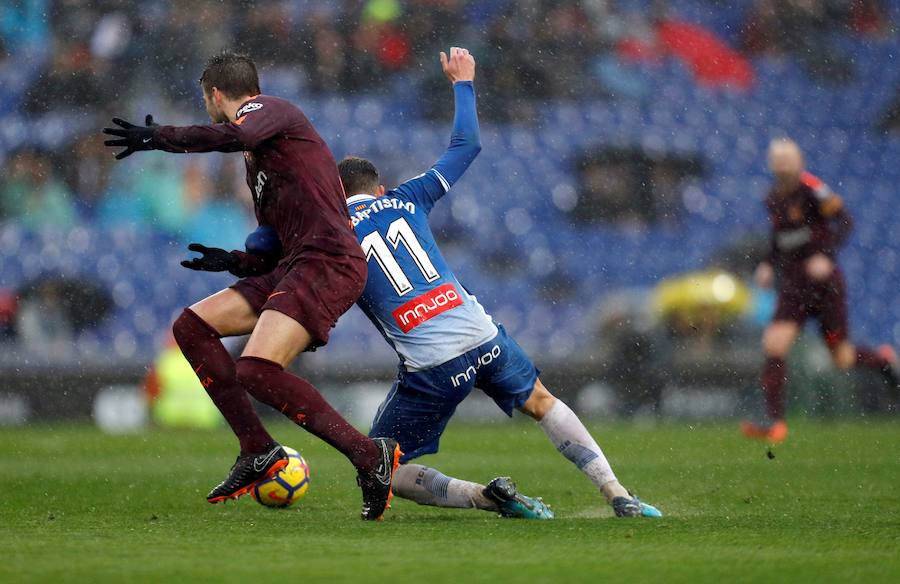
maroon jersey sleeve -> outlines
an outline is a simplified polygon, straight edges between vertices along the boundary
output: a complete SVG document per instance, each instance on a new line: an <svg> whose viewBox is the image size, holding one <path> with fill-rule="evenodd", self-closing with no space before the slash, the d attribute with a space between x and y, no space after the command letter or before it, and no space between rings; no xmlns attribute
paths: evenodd
<svg viewBox="0 0 900 584"><path fill-rule="evenodd" d="M233 122L179 127L175 126L160 126L154 133L153 138L157 149L178 153L189 153L218 151L223 152L232 152L252 150L285 129L289 124L295 122L291 116L279 115L279 108L274 104L251 99L242 105L237 112L237 119Z"/></svg>
<svg viewBox="0 0 900 584"><path fill-rule="evenodd" d="M819 213L826 226L825 230L813 230L812 244L820 252L834 257L846 242L852 230L852 218L846 209L840 196L835 193L819 178L806 171L801 178L801 182L811 190Z"/></svg>
<svg viewBox="0 0 900 584"><path fill-rule="evenodd" d="M173 152L243 151L247 177L258 222L275 228L284 250L283 262L293 262L300 258L345 256L364 257L351 227L344 194L335 160L327 145L300 109L286 100L273 96L259 95L243 103L237 111L235 122L196 126L181 127L163 126L153 133L157 148ZM271 266L252 256L241 256L241 269L252 273L263 273Z"/></svg>

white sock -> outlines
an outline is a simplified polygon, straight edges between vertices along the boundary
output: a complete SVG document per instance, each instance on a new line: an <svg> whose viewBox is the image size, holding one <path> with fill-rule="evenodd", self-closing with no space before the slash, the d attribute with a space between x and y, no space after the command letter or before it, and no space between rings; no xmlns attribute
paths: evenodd
<svg viewBox="0 0 900 584"><path fill-rule="evenodd" d="M610 501L615 496L626 496L627 492L619 483L602 450L573 411L562 400L558 400L539 422L542 428L559 452L577 466Z"/></svg>
<svg viewBox="0 0 900 584"><path fill-rule="evenodd" d="M484 486L476 483L457 479L447 476L435 469L416 464L403 464L396 471L393 478L393 491L395 495L415 502L422 505L456 508L475 508L491 511L498 511L497 505L483 494Z"/></svg>

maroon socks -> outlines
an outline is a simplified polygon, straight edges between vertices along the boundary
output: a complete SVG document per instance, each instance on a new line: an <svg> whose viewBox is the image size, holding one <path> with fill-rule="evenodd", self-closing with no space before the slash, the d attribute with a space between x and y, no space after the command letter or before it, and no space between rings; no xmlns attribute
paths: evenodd
<svg viewBox="0 0 900 584"><path fill-rule="evenodd" d="M872 368L882 370L890 364L888 360L884 356L880 355L874 350L869 347L861 345L856 346L857 356L856 366L861 367Z"/></svg>
<svg viewBox="0 0 900 584"><path fill-rule="evenodd" d="M768 413L771 418L776 420L784 418L785 408L785 394L784 390L786 374L786 365L784 360L776 357L768 357L765 362L761 377L761 382L765 395ZM857 357L856 366L884 370L889 364L887 359L870 348L865 346L857 346Z"/></svg>
<svg viewBox="0 0 900 584"><path fill-rule="evenodd" d="M766 401L768 416L774 420L780 420L784 418L785 408L785 401L784 390L786 370L786 365L783 359L775 357L768 357L765 362L761 377L761 381Z"/></svg>
<svg viewBox="0 0 900 584"><path fill-rule="evenodd" d="M205 389L239 440L242 453L262 452L274 441L262 424L249 399L247 392L237 382L235 365L234 361L222 343L217 332L191 310L186 308L175 322L173 328L174 337L184 355L193 368Z"/></svg>
<svg viewBox="0 0 900 584"><path fill-rule="evenodd" d="M305 380L287 372L277 363L257 357L242 357L236 362L237 381L256 399L271 406L303 428L321 439L345 455L358 470L369 471L380 462L380 451L373 441L358 431L327 403L315 387Z"/></svg>
<svg viewBox="0 0 900 584"><path fill-rule="evenodd" d="M261 452L274 441L263 426L248 397L248 393L258 400L271 406L305 429L340 451L360 470L369 470L379 464L379 450L373 441L355 429L331 407L310 383L285 371L278 363L255 357L242 357L236 364L222 343L217 332L191 310L186 308L173 325L175 339L209 395L240 441L242 452Z"/></svg>

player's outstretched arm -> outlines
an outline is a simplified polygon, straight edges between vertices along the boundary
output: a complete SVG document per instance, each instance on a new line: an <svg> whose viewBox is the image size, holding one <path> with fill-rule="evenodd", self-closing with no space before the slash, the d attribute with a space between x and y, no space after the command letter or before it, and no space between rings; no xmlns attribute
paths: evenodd
<svg viewBox="0 0 900 584"><path fill-rule="evenodd" d="M455 109L454 121L450 144L445 152L428 172L402 184L396 189L427 212L432 208L435 202L448 192L452 185L458 181L481 151L481 143L473 82L475 74L475 59L466 49L452 47L449 55L441 52L440 57L443 70L453 85Z"/></svg>
<svg viewBox="0 0 900 584"><path fill-rule="evenodd" d="M238 117L232 122L187 126L160 126L153 123L152 116L147 115L147 126L138 126L117 118L112 119L116 127L103 129L104 133L119 138L115 140L106 140L105 145L111 147L125 147L126 149L115 155L118 160L124 158L136 151L151 150L161 150L174 153L233 152L251 150L283 129L291 121L289 117L274 112L272 105L267 109L262 102L250 100L237 113Z"/></svg>
<svg viewBox="0 0 900 584"><path fill-rule="evenodd" d="M475 74L475 60L466 49L453 47L449 58L442 51L441 61L444 72L453 85L455 100L455 112L450 144L446 152L433 167L446 179L447 183L451 186L460 178L481 150L480 132L477 115L475 94L473 85Z"/></svg>
<svg viewBox="0 0 900 584"><path fill-rule="evenodd" d="M274 116L266 116L266 120L257 115L252 124L248 123L250 114L233 122L178 127L174 126L161 126L154 131L153 140L157 149L175 153L234 152L252 150L266 139L274 135L280 128Z"/></svg>
<svg viewBox="0 0 900 584"><path fill-rule="evenodd" d="M136 125L119 118L112 118L113 127L104 128L103 133L116 138L104 141L105 146L124 149L114 155L117 160L123 159L138 151L160 150L177 153L223 151L221 152L234 152L248 149L247 140L239 127L233 123L179 127L173 126L160 126L154 123L151 115L146 115L145 126Z"/></svg>

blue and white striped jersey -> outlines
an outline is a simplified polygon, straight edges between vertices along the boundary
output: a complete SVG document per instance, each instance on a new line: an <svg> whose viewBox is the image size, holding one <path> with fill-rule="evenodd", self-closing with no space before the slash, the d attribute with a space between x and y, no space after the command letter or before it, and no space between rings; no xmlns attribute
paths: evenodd
<svg viewBox="0 0 900 584"><path fill-rule="evenodd" d="M425 173L408 181L378 197L367 194L355 194L347 200L350 217L369 266L368 281L358 304L395 350L407 370L423 370L439 365L481 345L497 335L498 329L479 303L459 282L447 264L437 246L427 218L436 202L447 193L474 160L481 148L474 89L471 81L454 83L455 116L450 144L442 157Z"/></svg>
<svg viewBox="0 0 900 584"><path fill-rule="evenodd" d="M370 195L356 195L348 199L349 210L358 238L369 263L369 273L366 286L358 304L395 350L408 370L422 370L439 365L485 343L497 334L497 327L476 299L461 285L441 254L428 222L428 215L435 201L449 189L449 185L440 172L432 168L426 173L407 182L377 198Z"/></svg>
<svg viewBox="0 0 900 584"><path fill-rule="evenodd" d="M425 173L406 182L377 198L368 194L355 194L347 200L350 217L368 263L369 271L366 287L358 303L398 354L407 370L423 370L439 365L481 345L497 335L497 327L476 299L460 284L441 254L428 222L428 216L435 204L462 175L481 150L474 89L471 80L454 83L455 116L450 144L441 158Z"/></svg>

